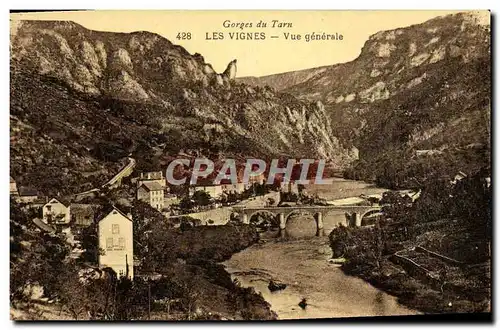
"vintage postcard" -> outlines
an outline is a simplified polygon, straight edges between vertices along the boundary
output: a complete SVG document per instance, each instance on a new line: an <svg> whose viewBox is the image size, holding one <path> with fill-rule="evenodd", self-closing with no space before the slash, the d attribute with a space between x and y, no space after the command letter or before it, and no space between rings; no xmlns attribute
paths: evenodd
<svg viewBox="0 0 500 330"><path fill-rule="evenodd" d="M492 189L491 184L491 16L489 11L151 11L125 11L11 12L10 17L10 316L12 320L92 320L127 321L338 319L403 315L423 320L431 314L465 313L469 317L491 318Z"/></svg>

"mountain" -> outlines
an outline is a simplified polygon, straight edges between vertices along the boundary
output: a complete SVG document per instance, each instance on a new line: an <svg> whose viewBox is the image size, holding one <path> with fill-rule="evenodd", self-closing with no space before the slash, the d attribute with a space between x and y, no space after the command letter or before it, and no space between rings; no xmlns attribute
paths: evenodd
<svg viewBox="0 0 500 330"><path fill-rule="evenodd" d="M137 158L139 169L158 168L166 156L181 152L212 157L269 157L284 156L328 159L336 168L343 168L357 158L357 149L351 146L345 148L332 133L332 126L321 101L301 101L288 94L277 92L268 87L252 87L234 80L237 62L233 60L222 74L215 72L200 54L191 55L183 48L156 34L148 32L120 33L92 31L70 21L13 21L11 25L11 106L11 175L22 185L32 185L46 194L78 192L103 182L118 170L124 157L130 154Z"/></svg>
<svg viewBox="0 0 500 330"><path fill-rule="evenodd" d="M259 77L254 77L250 76L244 77L239 77L235 79L238 81L250 85L263 87L265 86L269 86L279 91L287 89L295 85L297 85L312 78L316 75L324 72L328 70L329 66L320 67L295 71L282 73Z"/></svg>
<svg viewBox="0 0 500 330"><path fill-rule="evenodd" d="M381 175L396 158L402 158L407 168L416 155L435 158L441 163L454 164L450 170L474 171L489 164L490 145L491 82L490 12L468 12L439 17L420 24L374 34L366 41L358 58L350 62L321 68L270 76L261 78L244 80L250 83L267 84L307 101L321 101L330 117L333 127L333 135L338 137L344 145L354 145L359 149L361 178L368 179ZM384 176L396 176L397 172L403 170L401 165L396 171Z"/></svg>

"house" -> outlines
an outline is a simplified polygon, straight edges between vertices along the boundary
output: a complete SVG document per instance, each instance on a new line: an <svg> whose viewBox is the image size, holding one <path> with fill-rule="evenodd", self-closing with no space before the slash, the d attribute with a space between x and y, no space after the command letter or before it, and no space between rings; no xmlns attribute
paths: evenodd
<svg viewBox="0 0 500 330"><path fill-rule="evenodd" d="M38 199L38 192L34 189L28 187L24 187L23 186L19 187L19 194L20 195L16 196L16 201L19 203L33 203L37 201Z"/></svg>
<svg viewBox="0 0 500 330"><path fill-rule="evenodd" d="M138 188L143 184L141 183L150 182L155 182L159 184L164 189L168 188L167 187L166 183L166 179L164 176L162 171L158 171L154 172L147 172L141 173L139 177L137 178L136 179L137 186Z"/></svg>
<svg viewBox="0 0 500 330"><path fill-rule="evenodd" d="M156 180L165 179L162 171L155 171L151 172L142 172L140 175L140 179L143 180Z"/></svg>
<svg viewBox="0 0 500 330"><path fill-rule="evenodd" d="M245 185L242 183L239 183L235 184L222 184L222 191L225 193L241 193L245 191Z"/></svg>
<svg viewBox="0 0 500 330"><path fill-rule="evenodd" d="M141 184L137 191L137 199L149 204L154 208L160 211L164 208L164 188L158 182L152 181L146 181Z"/></svg>
<svg viewBox="0 0 500 330"><path fill-rule="evenodd" d="M18 192L16 181L10 175L10 195L13 196L18 196L19 194L19 190Z"/></svg>
<svg viewBox="0 0 500 330"><path fill-rule="evenodd" d="M43 216L42 220L47 224L69 224L70 220L70 208L69 204L65 204L61 202L55 198L53 198L43 206L42 211Z"/></svg>
<svg viewBox="0 0 500 330"><path fill-rule="evenodd" d="M190 186L189 189L189 195L191 196L197 191L204 191L209 194L211 198L216 198L220 197L223 193L223 189L222 185L202 185L198 186Z"/></svg>
<svg viewBox="0 0 500 330"><path fill-rule="evenodd" d="M282 192L292 193L297 194L299 193L298 184L295 182L289 181L291 182L285 183L287 182L281 182L280 184L280 188Z"/></svg>
<svg viewBox="0 0 500 330"><path fill-rule="evenodd" d="M91 225L94 221L95 216L100 207L99 205L95 204L87 204L71 203L70 208L71 224L77 226L82 227L86 227Z"/></svg>
<svg viewBox="0 0 500 330"><path fill-rule="evenodd" d="M99 256L99 267L104 268L109 267L113 269L119 277L126 277L133 278L134 274L133 236L133 224L131 214L126 215L115 207L114 207L98 221L98 237L99 247L102 252Z"/></svg>

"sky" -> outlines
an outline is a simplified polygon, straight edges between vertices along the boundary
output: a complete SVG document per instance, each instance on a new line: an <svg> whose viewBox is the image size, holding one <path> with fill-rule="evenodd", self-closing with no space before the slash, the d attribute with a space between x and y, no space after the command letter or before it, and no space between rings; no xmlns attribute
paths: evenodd
<svg viewBox="0 0 500 330"><path fill-rule="evenodd" d="M71 20L89 29L101 31L122 32L147 31L154 32L187 49L191 54L198 53L202 54L206 62L211 63L216 72L223 72L229 62L237 58L237 76L260 76L352 61L359 55L362 47L369 36L383 30L389 30L421 23L435 17L454 13L458 11L279 11L154 11L100 11L58 12L11 14L11 20L26 19L61 20ZM230 40L230 32L233 36L237 32L265 34L265 40ZM324 33L337 36L342 35L342 40L317 40L306 42L305 37L313 32L320 35ZM284 33L301 35L301 40L286 40ZM252 24L252 27L224 27L224 22L231 24ZM291 27L287 25L272 27L273 20L283 23L291 23ZM267 22L267 27L257 27L258 21ZM220 32L224 38L220 41ZM186 37L180 40L176 36ZM219 39L215 40L213 32Z"/></svg>

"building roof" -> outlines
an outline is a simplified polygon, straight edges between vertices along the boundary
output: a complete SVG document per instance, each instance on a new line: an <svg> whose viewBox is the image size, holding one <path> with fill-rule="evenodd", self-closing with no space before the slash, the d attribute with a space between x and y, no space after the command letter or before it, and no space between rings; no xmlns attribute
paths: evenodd
<svg viewBox="0 0 500 330"><path fill-rule="evenodd" d="M56 198L52 198L45 204L54 204L53 201L55 201L65 206L66 207L67 207L71 204L70 203L63 200L60 200Z"/></svg>
<svg viewBox="0 0 500 330"><path fill-rule="evenodd" d="M108 209L109 211L105 213L103 213L103 215L99 217L98 222L102 221L105 218L110 214L115 211L117 212L124 217L129 220L132 221L132 219L127 215L114 206L112 206Z"/></svg>
<svg viewBox="0 0 500 330"><path fill-rule="evenodd" d="M29 187L22 186L18 188L20 197L21 196L38 196L38 192L34 189Z"/></svg>
<svg viewBox="0 0 500 330"><path fill-rule="evenodd" d="M165 189L158 183L159 182L152 181L154 182L142 182L141 187L143 186L149 191L156 191Z"/></svg>
<svg viewBox="0 0 500 330"><path fill-rule="evenodd" d="M163 179L163 173L160 169L160 171L142 172L141 171L140 178L141 179Z"/></svg>
<svg viewBox="0 0 500 330"><path fill-rule="evenodd" d="M52 233L56 231L55 228L45 223L40 219L39 218L35 218L34 220L33 218L33 223L39 228L47 232L52 232Z"/></svg>

